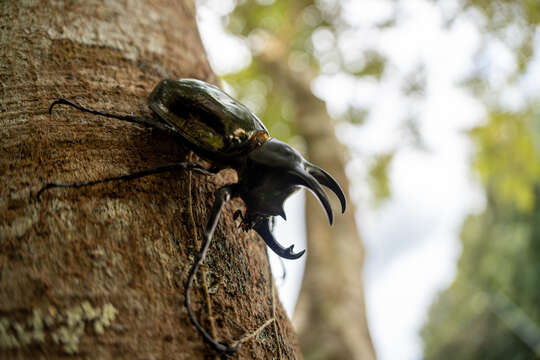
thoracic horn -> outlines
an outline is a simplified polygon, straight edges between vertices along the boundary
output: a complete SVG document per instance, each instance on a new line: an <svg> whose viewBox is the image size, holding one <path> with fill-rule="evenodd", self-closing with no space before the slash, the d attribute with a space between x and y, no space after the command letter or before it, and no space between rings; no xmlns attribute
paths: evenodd
<svg viewBox="0 0 540 360"><path fill-rule="evenodd" d="M334 223L333 222L333 214L328 197L320 185L316 178L311 175L305 170L301 168L297 168L293 171L289 171L289 175L290 174L294 176L299 180L298 185L304 186L313 192L317 197L323 206L326 212L330 224Z"/></svg>
<svg viewBox="0 0 540 360"><path fill-rule="evenodd" d="M321 184L326 187L333 191L338 198L341 204L342 212L345 212L346 206L346 199L344 194L341 188L334 178L324 170L320 168L315 165L308 163L306 166L307 171Z"/></svg>

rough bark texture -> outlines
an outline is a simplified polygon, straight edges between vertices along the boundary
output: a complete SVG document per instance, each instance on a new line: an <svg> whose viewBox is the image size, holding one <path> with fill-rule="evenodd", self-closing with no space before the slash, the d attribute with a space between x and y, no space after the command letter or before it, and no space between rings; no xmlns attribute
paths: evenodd
<svg viewBox="0 0 540 360"><path fill-rule="evenodd" d="M38 202L34 196L41 186L40 178L51 181L87 181L186 160L190 152L164 134L117 120L101 118L59 106L48 116L48 105L60 95L92 108L123 114L149 114L145 98L162 77L193 77L216 83L216 79L208 65L196 27L194 4L190 1L7 1L0 2L0 358L177 359L212 358L216 356L190 322L183 304L187 272L200 245L202 232L216 187L236 179L232 170L211 179L181 171L125 182L110 183L82 189L51 189ZM237 339L274 317L278 319L244 344L237 357L249 359L299 358L293 332L273 290L264 244L254 233L243 234L232 221L232 212L242 204L233 200L226 207L203 271L191 295L195 310L203 325L222 339Z"/></svg>
<svg viewBox="0 0 540 360"><path fill-rule="evenodd" d="M353 203L348 198L348 207L345 214L335 216L335 224L330 228L325 214L321 209L315 197L306 196L306 222L308 245L306 266L299 300L296 308L294 321L303 354L306 359L351 359L368 360L377 358L375 352L367 324L362 269L364 258L364 250L355 220L355 211ZM264 58L261 59L277 81L291 94L297 107L296 119L299 132L306 141L308 160L334 175L347 197L349 192L349 182L345 173L345 165L346 151L335 135L332 121L326 110L325 103L313 95L310 89L310 76L294 73L277 59ZM333 209L341 209L336 198L332 197L335 201Z"/></svg>
<svg viewBox="0 0 540 360"><path fill-rule="evenodd" d="M323 213L318 209L319 205L314 198L308 197L306 201L306 223L309 253L298 306L298 314L303 313L308 322L307 326L300 327L299 334L302 349L308 358L372 360L376 357L368 327L365 307L363 274L364 250L355 220L355 209L349 198L347 212L341 216L337 216L333 226L329 227ZM345 173L345 150L335 137L330 119L326 113L324 103L307 92L309 88L305 86L305 91L298 94L298 103L302 104L299 114L299 131L306 140L308 158L314 163L325 169L333 175L341 185L345 193L349 194L349 183Z"/></svg>

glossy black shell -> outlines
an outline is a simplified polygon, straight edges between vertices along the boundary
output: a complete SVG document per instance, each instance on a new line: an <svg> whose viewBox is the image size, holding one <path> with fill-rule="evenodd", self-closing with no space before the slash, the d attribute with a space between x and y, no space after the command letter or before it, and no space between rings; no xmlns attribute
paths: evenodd
<svg viewBox="0 0 540 360"><path fill-rule="evenodd" d="M148 98L148 105L159 117L163 121L173 128L176 132L196 149L210 157L230 158L250 152L269 138L268 131L260 120L246 107L213 85L194 79L166 79L160 81Z"/></svg>

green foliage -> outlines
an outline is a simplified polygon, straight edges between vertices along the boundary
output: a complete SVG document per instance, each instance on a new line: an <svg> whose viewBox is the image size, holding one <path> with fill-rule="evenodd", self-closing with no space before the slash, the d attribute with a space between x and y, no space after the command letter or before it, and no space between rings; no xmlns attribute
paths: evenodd
<svg viewBox="0 0 540 360"><path fill-rule="evenodd" d="M356 106L352 106L347 109L347 110L343 116L343 119L347 121L352 124L358 125L362 125L365 121L369 113L368 109L361 107Z"/></svg>
<svg viewBox="0 0 540 360"><path fill-rule="evenodd" d="M285 48L288 56L293 51L300 51L308 54L313 66L316 63L310 50L313 49L306 43L313 31L319 26L323 25L322 16L318 8L314 5L312 1L298 1L276 0L267 5L263 5L255 1L245 1L239 4L231 15L229 29L233 34L247 38L252 37L254 42L263 43L263 39L257 38L257 35L266 34L276 39ZM256 43L253 51L258 51Z"/></svg>
<svg viewBox="0 0 540 360"><path fill-rule="evenodd" d="M507 0L492 1L488 0L468 0L464 2L465 7L473 7L481 12L488 17L490 25L494 28L502 26L519 21L531 26L537 25L540 21L540 2L536 0L525 0L521 1Z"/></svg>
<svg viewBox="0 0 540 360"><path fill-rule="evenodd" d="M245 25L238 34L239 35L248 36L253 30L264 30L275 33L289 27L292 21L290 16L296 5L292 2L284 0L276 0L267 5L261 3L256 1L244 1L237 6L234 11L232 17L241 19L240 21Z"/></svg>
<svg viewBox="0 0 540 360"><path fill-rule="evenodd" d="M353 66L350 65L348 66L352 74L358 77L368 76L372 76L379 80L380 80L384 71L385 67L387 63L387 59L376 51L370 50L371 51L366 51L364 55L365 59L363 66L359 70L355 70Z"/></svg>
<svg viewBox="0 0 540 360"><path fill-rule="evenodd" d="M464 10L473 8L485 16L487 20L484 33L484 37L492 37L500 39L503 43L511 49L518 65L518 72L523 73L526 69L532 58L533 52L534 38L537 26L540 22L540 2L536 0L525 0L521 1L505 0L501 1L479 0L465 0L463 4ZM516 28L519 29L519 35L515 32Z"/></svg>
<svg viewBox="0 0 540 360"><path fill-rule="evenodd" d="M477 13L484 17L482 32L484 46L479 52L479 59L489 53L488 45L495 40L511 52L517 65L515 73L506 76L500 88L494 88L481 60L463 84L479 99L485 101L487 115L485 123L469 132L476 149L472 165L486 189L487 204L484 213L468 217L463 227L461 236L463 251L454 283L440 295L431 308L428 319L422 331L426 359L531 359L540 357L540 330L540 144L540 117L534 100L525 108L509 112L498 102L507 84L518 86L521 76L526 73L535 54L534 41L540 21L540 1L536 0L462 0L457 0L461 7L452 17ZM348 29L341 16L340 2L300 0L251 1L243 0L229 17L229 28L234 34L249 39L254 55L252 65L236 74L229 75L224 78L236 90L237 96L262 117L274 136L285 139L293 136L296 107L286 86L260 62L259 57L269 55L288 63L292 70L315 76L327 61L336 63L341 71L357 77L373 77L380 80L387 66L387 59L375 51L364 52L356 58L345 60L335 40ZM388 169L393 158L393 152L377 156L369 170L369 181L377 201L389 197ZM406 77L402 92L408 96L424 96L427 81L425 69L421 66ZM361 126L369 113L369 109L350 107L342 119ZM405 124L412 138L421 144L417 123L412 119ZM314 34L324 34L330 40L324 49L317 48L313 41ZM394 18L376 25L380 29L391 28L400 22Z"/></svg>
<svg viewBox="0 0 540 360"><path fill-rule="evenodd" d="M224 76L223 78L235 91L235 97L247 106L259 116L264 122L271 134L275 137L288 142L295 133L293 118L294 120L295 105L292 103L291 98L286 89L280 89L276 92L276 85L272 78L264 72L260 70L258 62L254 61L250 66L237 73Z"/></svg>
<svg viewBox="0 0 540 360"><path fill-rule="evenodd" d="M276 0L271 2L244 1L239 4L231 15L229 23L229 28L235 35L244 37L250 40L254 54L264 53L272 57L278 57L298 68L316 69L316 64L310 47L305 46L315 26L321 23L315 19L320 19L321 15L311 1L298 1ZM234 74L229 74L223 77L226 82L232 86L236 93L236 97L257 113L263 120L272 135L284 141L290 141L295 134L294 123L296 108L289 90L286 85L279 81L273 73L255 56L248 67Z"/></svg>
<svg viewBox="0 0 540 360"><path fill-rule="evenodd" d="M497 111L492 112L486 125L474 129L471 133L472 137L476 144L477 151L474 166L486 184L492 187L494 197L503 203L515 206L522 211L530 211L534 206L534 187L540 180L540 157L528 124L533 122L538 115L529 110L518 113L513 113Z"/></svg>
<svg viewBox="0 0 540 360"><path fill-rule="evenodd" d="M462 229L463 252L459 262L457 278L449 288L442 292L431 308L428 320L422 331L425 359L531 359L540 356L540 307L540 214L540 150L535 140L539 133L535 127L537 115L531 109L518 112L491 111L486 124L471 131L477 150L473 165L484 181L488 199L486 209L482 214L469 217Z"/></svg>
<svg viewBox="0 0 540 360"><path fill-rule="evenodd" d="M391 195L390 188L388 173L389 166L390 166L394 156L394 152L390 152L377 156L374 161L369 170L369 180L376 204L379 205L384 200L388 199Z"/></svg>
<svg viewBox="0 0 540 360"><path fill-rule="evenodd" d="M484 100L488 111L485 123L469 132L476 150L471 164L486 188L487 204L483 213L469 217L463 226L461 236L463 251L459 262L457 277L449 288L443 291L432 305L428 319L422 331L425 359L535 359L540 357L540 233L540 131L537 98L518 110L506 111L496 95L504 92L504 86L495 89L490 85L488 76L479 69L464 84L479 98ZM464 9L474 8L486 17L484 36L486 43L496 38L512 51L518 65L515 73L507 77L506 82L519 85L516 81L527 71L534 53L533 37L540 19L540 2L532 0L510 1L465 0Z"/></svg>
<svg viewBox="0 0 540 360"><path fill-rule="evenodd" d="M431 307L429 318L422 331L423 342L425 359L535 359L534 342L540 340L539 335L540 313L538 307L540 296L540 289L537 285L540 280L540 250L538 226L536 222L540 219L540 208L536 208L526 214L521 213L513 208L491 202L483 214L469 217L462 229L463 253L459 263L458 275L453 284L441 294Z"/></svg>

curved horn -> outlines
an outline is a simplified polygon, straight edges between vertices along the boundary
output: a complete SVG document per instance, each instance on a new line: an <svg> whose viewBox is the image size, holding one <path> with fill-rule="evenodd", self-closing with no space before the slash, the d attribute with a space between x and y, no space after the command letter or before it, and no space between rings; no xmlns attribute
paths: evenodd
<svg viewBox="0 0 540 360"><path fill-rule="evenodd" d="M332 226L333 220L333 214L328 197L324 191L315 178L303 169L296 169L288 173L292 175L300 179L301 180L299 184L304 186L311 190L317 197L323 206L327 214L329 222Z"/></svg>
<svg viewBox="0 0 540 360"><path fill-rule="evenodd" d="M307 170L319 183L333 191L338 198L341 204L342 209L342 213L344 213L346 208L346 199L344 194L341 188L334 178L324 170L320 168L315 165L308 163L306 166Z"/></svg>
<svg viewBox="0 0 540 360"><path fill-rule="evenodd" d="M294 244L287 248L285 248L278 243L270 230L269 218L267 216L252 227L263 239L267 245L271 249L279 256L288 259L297 259L304 254L305 250L295 253L293 251Z"/></svg>

